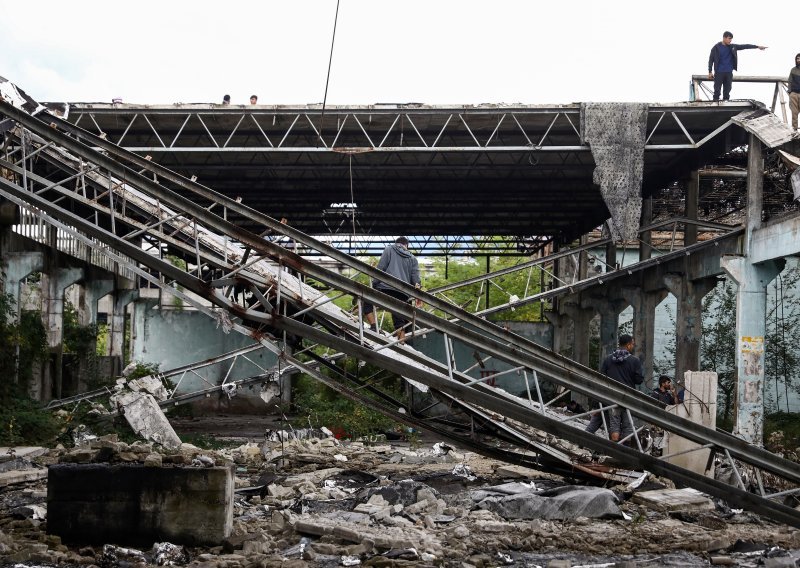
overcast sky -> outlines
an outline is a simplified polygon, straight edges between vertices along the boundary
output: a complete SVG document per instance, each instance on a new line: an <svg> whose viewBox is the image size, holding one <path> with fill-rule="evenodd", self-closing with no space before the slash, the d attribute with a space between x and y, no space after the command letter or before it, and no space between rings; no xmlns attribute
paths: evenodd
<svg viewBox="0 0 800 568"><path fill-rule="evenodd" d="M327 104L405 103L450 104L508 103L557 104L584 101L676 102L688 100L691 74L706 73L709 50L726 29L734 32L734 43L756 43L770 48L739 53L739 75L787 75L800 48L797 19L789 3L728 1L724 3L676 0L671 2L575 0L559 1L341 0ZM246 103L250 94L257 93L261 104L308 104L322 102L337 0L301 1L176 0L92 1L40 1L0 0L0 73L40 101L109 101L114 97L141 103L218 102L228 92L235 103ZM734 84L732 98L756 98L769 103L773 94L770 88Z"/></svg>

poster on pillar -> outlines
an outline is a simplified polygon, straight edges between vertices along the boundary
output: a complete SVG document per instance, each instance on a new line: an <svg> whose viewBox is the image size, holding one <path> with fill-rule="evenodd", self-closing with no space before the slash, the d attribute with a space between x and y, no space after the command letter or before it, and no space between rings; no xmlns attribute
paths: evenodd
<svg viewBox="0 0 800 568"><path fill-rule="evenodd" d="M753 377L759 379L763 378L764 370L763 362L764 356L764 338L761 336L740 336L740 350L742 354L742 367L744 376ZM758 382L749 381L745 382L744 402L757 402L760 398L757 386Z"/></svg>

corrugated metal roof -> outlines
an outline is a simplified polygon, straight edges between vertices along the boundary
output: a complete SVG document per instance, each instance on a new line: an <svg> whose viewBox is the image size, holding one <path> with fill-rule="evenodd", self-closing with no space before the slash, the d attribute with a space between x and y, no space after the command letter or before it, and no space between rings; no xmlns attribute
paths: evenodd
<svg viewBox="0 0 800 568"><path fill-rule="evenodd" d="M775 115L765 109L759 109L754 111L745 111L731 118L732 121L760 139L764 144L770 148L774 148L785 144L793 139L793 130Z"/></svg>

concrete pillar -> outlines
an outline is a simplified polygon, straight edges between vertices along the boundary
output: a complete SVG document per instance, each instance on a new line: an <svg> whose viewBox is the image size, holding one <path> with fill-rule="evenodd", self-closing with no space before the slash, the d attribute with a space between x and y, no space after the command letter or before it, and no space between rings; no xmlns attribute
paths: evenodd
<svg viewBox="0 0 800 568"><path fill-rule="evenodd" d="M612 271L616 269L617 259L617 249L616 245L613 241L606 245L606 250L605 259L606 265L605 271L608 272Z"/></svg>
<svg viewBox="0 0 800 568"><path fill-rule="evenodd" d="M736 398L737 413L734 433L753 444L763 446L764 382L764 365L765 351L767 286L783 268L785 259L770 261L756 265L750 264L745 257L724 256L722 260L722 266L726 272L738 285L736 301L737 372L738 376Z"/></svg>
<svg viewBox="0 0 800 568"><path fill-rule="evenodd" d="M553 328L552 339L553 342L551 348L554 353L563 354L568 343L567 335L568 329L569 318L567 315L555 312L546 312L545 316L551 324Z"/></svg>
<svg viewBox="0 0 800 568"><path fill-rule="evenodd" d="M591 298L583 300L582 305L585 308L590 308L597 312L600 316L599 339L600 360L602 363L603 358L610 354L618 347L619 339L619 314L624 310L627 305L627 301L620 299L596 298Z"/></svg>
<svg viewBox="0 0 800 568"><path fill-rule="evenodd" d="M645 385L654 385L653 374L655 335L655 312L657 307L664 299L668 293L666 289L650 292L644 292L640 287L622 287L622 295L633 309L633 336L635 340L635 355L642 361L645 372Z"/></svg>
<svg viewBox="0 0 800 568"><path fill-rule="evenodd" d="M682 377L686 371L695 371L700 370L700 346L702 334L702 298L714 288L717 282L716 278L707 278L693 282L681 274L669 274L664 277L665 286L677 299L676 330L675 377Z"/></svg>
<svg viewBox="0 0 800 568"><path fill-rule="evenodd" d="M687 372L684 376L684 383L685 387L683 404L667 406L667 411L677 416L685 418L712 430L716 428L717 402L717 386L718 378L716 372L705 371L701 372ZM708 471L710 449L703 449L681 454L664 460L670 463L690 470L702 475L714 476L713 463ZM663 455L677 454L698 448L700 444L680 437L670 432L665 432L665 443L663 451Z"/></svg>
<svg viewBox="0 0 800 568"><path fill-rule="evenodd" d="M687 219L698 220L699 192L699 173L696 169L691 174L687 183L685 207L685 215ZM688 246L697 243L697 225L691 224L687 224L684 233L684 246Z"/></svg>
<svg viewBox="0 0 800 568"><path fill-rule="evenodd" d="M43 254L39 252L11 252L2 254L2 271L5 275L3 285L3 292L12 296L16 303L17 316L18 318L22 307L20 299L20 283L24 278L33 273L42 271L44 264Z"/></svg>
<svg viewBox="0 0 800 568"><path fill-rule="evenodd" d="M139 289L118 289L114 291L112 314L110 314L109 329L109 334L107 343L108 347L108 355L114 357L118 358L119 364L115 363L115 367L112 373L115 376L121 372L122 364L124 360L124 345L125 317L127 306L139 297Z"/></svg>
<svg viewBox="0 0 800 568"><path fill-rule="evenodd" d="M588 367L590 360L590 323L595 314L593 310L581 307L574 301L562 303L562 311L573 321L572 356L572 360ZM572 392L571 398L583 406L588 407L589 403L589 399L584 395Z"/></svg>
<svg viewBox="0 0 800 568"><path fill-rule="evenodd" d="M580 364L588 366L589 362L590 329L590 322L593 318L595 314L593 310L584 308L573 302L564 302L562 305L562 311L573 321L572 359Z"/></svg>
<svg viewBox="0 0 800 568"><path fill-rule="evenodd" d="M641 241L639 245L639 260L645 260L651 258L652 252L652 236L651 231L645 231L640 234ZM653 217L653 200L651 196L643 199L642 204L642 208L640 220L640 226L643 227L647 226L652 223Z"/></svg>
<svg viewBox="0 0 800 568"><path fill-rule="evenodd" d="M763 445L764 383L764 367L766 324L766 287L783 268L785 259L753 264L747 258L751 251L753 232L762 226L763 194L763 168L762 145L756 136L751 134L749 138L748 161L748 195L744 244L744 257L734 256L724 256L721 263L724 270L737 284L737 313L736 317L737 355L737 413L734 433L752 444Z"/></svg>
<svg viewBox="0 0 800 568"><path fill-rule="evenodd" d="M43 272L42 281L42 318L47 334L48 345L51 353L55 355L55 363L45 367L45 374L39 395L41 400L48 401L54 393L56 398L61 398L62 394L63 321L64 293L66 288L83 278L83 270L79 268L52 268Z"/></svg>
<svg viewBox="0 0 800 568"><path fill-rule="evenodd" d="M93 279L85 282L80 291L79 309L78 310L81 324L86 325L97 324L98 301L113 291L115 283L113 279Z"/></svg>

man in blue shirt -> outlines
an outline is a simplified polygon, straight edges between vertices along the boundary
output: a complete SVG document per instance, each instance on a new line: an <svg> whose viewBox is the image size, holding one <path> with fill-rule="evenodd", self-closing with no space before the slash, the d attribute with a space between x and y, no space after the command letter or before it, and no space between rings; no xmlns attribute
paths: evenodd
<svg viewBox="0 0 800 568"><path fill-rule="evenodd" d="M737 51L747 49L755 49L764 50L767 46L760 46L752 44L732 44L733 34L726 30L723 35L723 39L712 47L709 58L708 65L708 73L709 79L714 79L714 88L713 101L719 101L720 95L721 88L724 102L730 99L733 71L737 69L738 62Z"/></svg>

